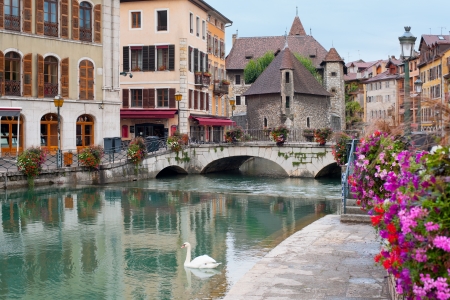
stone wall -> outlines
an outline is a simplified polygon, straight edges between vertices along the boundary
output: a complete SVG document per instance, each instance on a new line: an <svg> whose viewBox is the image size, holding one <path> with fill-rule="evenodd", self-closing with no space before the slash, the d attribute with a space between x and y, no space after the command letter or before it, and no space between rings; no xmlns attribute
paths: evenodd
<svg viewBox="0 0 450 300"><path fill-rule="evenodd" d="M324 75L323 79L326 90L335 95L330 98L331 105L330 110L330 119L332 114L340 117L341 125L341 130L345 130L345 92L343 64L340 62L326 62L324 70ZM332 72L336 74L336 76L332 76Z"/></svg>
<svg viewBox="0 0 450 300"><path fill-rule="evenodd" d="M231 83L231 92L230 97L241 96L242 103L242 105L236 105L236 108L234 112L236 114L246 113L247 111L246 100L244 96L242 96L250 87L252 85L248 84L244 84L244 74L242 70L240 71L235 71L231 70L227 72L228 79ZM240 74L241 78L241 84L236 85L235 82L235 76Z"/></svg>

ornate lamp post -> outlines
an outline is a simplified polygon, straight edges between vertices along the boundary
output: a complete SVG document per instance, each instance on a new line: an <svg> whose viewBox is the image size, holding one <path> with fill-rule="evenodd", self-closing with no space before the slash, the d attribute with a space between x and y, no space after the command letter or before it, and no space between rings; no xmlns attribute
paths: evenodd
<svg viewBox="0 0 450 300"><path fill-rule="evenodd" d="M57 144L58 142L57 149L57 168L61 168L62 166L61 144L60 125L60 108L63 106L64 100L60 95L56 95L54 99L54 104L56 108L57 106Z"/></svg>
<svg viewBox="0 0 450 300"><path fill-rule="evenodd" d="M405 135L409 140L411 132L411 121L410 102L409 67L409 60L412 56L413 51L416 38L410 32L411 27L405 25L405 32L399 39L401 47L401 55L403 59L404 65L404 74L405 72L404 81L404 117L405 131Z"/></svg>
<svg viewBox="0 0 450 300"><path fill-rule="evenodd" d="M421 109L422 91L422 87L423 83L419 77L414 83L416 94L417 92L419 96L418 105L416 119L417 117L418 131L421 131Z"/></svg>
<svg viewBox="0 0 450 300"><path fill-rule="evenodd" d="M175 99L177 103L178 115L178 122L177 127L179 134L180 132L180 112L179 105L181 104L179 104L182 99L182 95L178 90L175 95Z"/></svg>
<svg viewBox="0 0 450 300"><path fill-rule="evenodd" d="M231 116L233 117L233 113L235 109L235 100L234 98L230 98L229 101L229 103L231 107L231 112L232 112Z"/></svg>

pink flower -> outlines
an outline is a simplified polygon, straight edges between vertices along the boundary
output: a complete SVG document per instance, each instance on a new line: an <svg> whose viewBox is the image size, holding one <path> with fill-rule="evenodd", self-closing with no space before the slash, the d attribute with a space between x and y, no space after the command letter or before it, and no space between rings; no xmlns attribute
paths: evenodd
<svg viewBox="0 0 450 300"><path fill-rule="evenodd" d="M434 243L435 247L445 250L446 252L450 252L450 238L443 236L438 236L433 240L433 245Z"/></svg>

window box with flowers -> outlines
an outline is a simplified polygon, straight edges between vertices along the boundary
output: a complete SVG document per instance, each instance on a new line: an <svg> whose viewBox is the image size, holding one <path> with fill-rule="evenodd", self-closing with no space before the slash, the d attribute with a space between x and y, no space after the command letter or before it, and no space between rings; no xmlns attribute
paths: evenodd
<svg viewBox="0 0 450 300"><path fill-rule="evenodd" d="M309 142L313 142L314 136L314 129L308 128L304 129L303 128L303 132L302 134L304 138L305 136L306 141Z"/></svg>
<svg viewBox="0 0 450 300"><path fill-rule="evenodd" d="M207 77L211 77L211 73L207 72L203 72L203 76Z"/></svg>
<svg viewBox="0 0 450 300"><path fill-rule="evenodd" d="M168 147L173 151L178 153L180 151L183 149L183 146L188 145L189 140L189 136L186 134L180 134L179 132L175 132L173 136L168 137L167 142Z"/></svg>
<svg viewBox="0 0 450 300"><path fill-rule="evenodd" d="M165 71L166 70L166 66L164 65L160 65L162 66L159 66L158 70L161 71Z"/></svg>
<svg viewBox="0 0 450 300"><path fill-rule="evenodd" d="M128 147L127 152L127 156L129 160L134 164L136 168L143 159L144 159L146 151L146 147L144 139L141 137L137 137L131 141Z"/></svg>
<svg viewBox="0 0 450 300"><path fill-rule="evenodd" d="M225 136L225 141L229 143L233 143L240 142L243 137L243 131L242 127L238 126L236 126L226 131Z"/></svg>
<svg viewBox="0 0 450 300"><path fill-rule="evenodd" d="M222 85L230 85L230 81L229 81L225 79L224 79L220 82L222 82Z"/></svg>
<svg viewBox="0 0 450 300"><path fill-rule="evenodd" d="M316 129L314 132L315 143L316 142L318 142L320 146L324 146L325 145L327 140L331 137L332 133L333 133L331 128L324 128L320 129Z"/></svg>
<svg viewBox="0 0 450 300"><path fill-rule="evenodd" d="M78 155L78 160L81 165L89 168L90 169L96 169L98 170L101 160L104 154L104 150L102 146L98 145L99 146L91 145L81 150L81 151Z"/></svg>
<svg viewBox="0 0 450 300"><path fill-rule="evenodd" d="M142 71L142 69L140 67L136 66L132 68L131 71L137 72L138 71Z"/></svg>
<svg viewBox="0 0 450 300"><path fill-rule="evenodd" d="M289 133L289 129L284 125L281 125L271 130L273 131L270 132L270 140L276 143L277 146L283 146L287 138Z"/></svg>
<svg viewBox="0 0 450 300"><path fill-rule="evenodd" d="M34 178L39 175L42 170L42 166L46 159L47 151L37 147L32 147L22 152L18 157L17 164L18 170L24 173L27 177L29 187L34 187Z"/></svg>

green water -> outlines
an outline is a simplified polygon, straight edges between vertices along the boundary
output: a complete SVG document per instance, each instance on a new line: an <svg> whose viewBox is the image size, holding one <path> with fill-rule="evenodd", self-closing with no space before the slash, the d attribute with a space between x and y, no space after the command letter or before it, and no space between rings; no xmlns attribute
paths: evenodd
<svg viewBox="0 0 450 300"><path fill-rule="evenodd" d="M326 214L336 213L339 203L340 186L338 180L324 180L250 177L233 174L229 175L182 176L98 187L77 187L37 188L33 191L9 191L0 196L0 299L219 299L262 257L288 236ZM179 248L186 240L193 246L192 257L207 254L223 264L216 269L204 271L184 269L186 250Z"/></svg>

